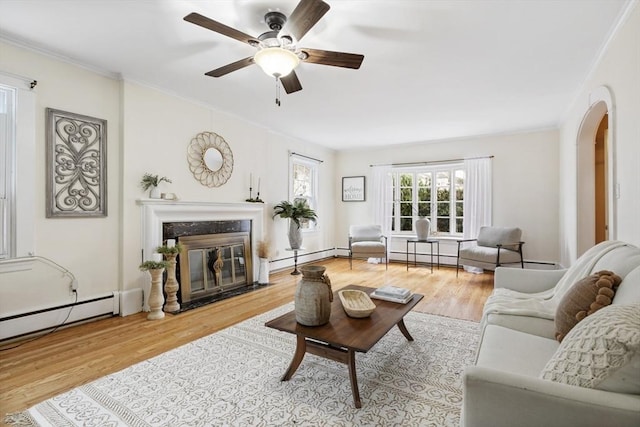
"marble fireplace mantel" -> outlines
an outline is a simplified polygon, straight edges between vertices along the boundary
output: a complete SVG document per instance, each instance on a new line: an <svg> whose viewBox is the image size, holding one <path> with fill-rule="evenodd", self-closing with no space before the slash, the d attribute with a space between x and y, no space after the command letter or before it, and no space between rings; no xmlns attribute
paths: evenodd
<svg viewBox="0 0 640 427"><path fill-rule="evenodd" d="M174 201L159 199L140 199L135 202L141 207L141 243L144 260L150 260L156 248L162 244L162 223L174 222L244 220L251 220L251 248L257 248L257 241L261 240L263 235L264 209L264 203L226 203L204 202ZM255 250L253 250L254 279L258 277L259 262Z"/></svg>

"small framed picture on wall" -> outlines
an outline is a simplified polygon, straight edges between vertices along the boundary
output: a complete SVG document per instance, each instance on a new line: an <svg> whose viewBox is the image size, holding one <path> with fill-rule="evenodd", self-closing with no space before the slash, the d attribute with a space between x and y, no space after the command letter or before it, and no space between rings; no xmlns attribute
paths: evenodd
<svg viewBox="0 0 640 427"><path fill-rule="evenodd" d="M365 201L365 176L353 176L349 177L342 177L342 202L358 202Z"/></svg>

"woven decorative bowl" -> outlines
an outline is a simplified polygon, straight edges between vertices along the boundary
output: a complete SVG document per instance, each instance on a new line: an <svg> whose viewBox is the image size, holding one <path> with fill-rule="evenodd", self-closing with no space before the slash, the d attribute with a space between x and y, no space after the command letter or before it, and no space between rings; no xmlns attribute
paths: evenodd
<svg viewBox="0 0 640 427"><path fill-rule="evenodd" d="M343 308L348 316L356 318L364 318L370 316L376 307L368 295L364 292L357 290L342 290L338 292Z"/></svg>

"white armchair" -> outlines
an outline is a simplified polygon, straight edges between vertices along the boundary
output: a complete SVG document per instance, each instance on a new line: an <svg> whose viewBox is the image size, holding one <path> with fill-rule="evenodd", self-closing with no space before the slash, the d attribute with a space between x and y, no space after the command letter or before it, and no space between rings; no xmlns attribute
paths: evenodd
<svg viewBox="0 0 640 427"><path fill-rule="evenodd" d="M482 226L476 239L466 239L458 240L457 263L457 267L456 276L460 267L464 265L482 268L482 269L493 270L502 265L519 263L523 269L524 267L522 248L524 243L521 239L522 232L520 228L514 227L496 227ZM475 242L473 245L469 242Z"/></svg>
<svg viewBox="0 0 640 427"><path fill-rule="evenodd" d="M351 225L349 229L349 254L350 268L352 268L352 262L353 258L375 258L384 259L387 270L388 267L387 237L383 235L381 226L377 225Z"/></svg>

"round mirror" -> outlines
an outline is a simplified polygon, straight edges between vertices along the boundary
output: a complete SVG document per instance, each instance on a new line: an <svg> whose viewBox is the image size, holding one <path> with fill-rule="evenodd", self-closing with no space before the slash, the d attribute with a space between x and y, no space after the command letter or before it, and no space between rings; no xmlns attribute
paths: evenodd
<svg viewBox="0 0 640 427"><path fill-rule="evenodd" d="M218 149L212 147L207 149L204 154L204 162L206 166L210 171L215 172L221 168L223 164L223 159L222 155Z"/></svg>
<svg viewBox="0 0 640 427"><path fill-rule="evenodd" d="M210 187L218 187L226 183L232 174L234 161L232 152L229 146L223 137L212 132L202 132L192 139L187 150L187 158L191 172L198 181L203 185Z"/></svg>

